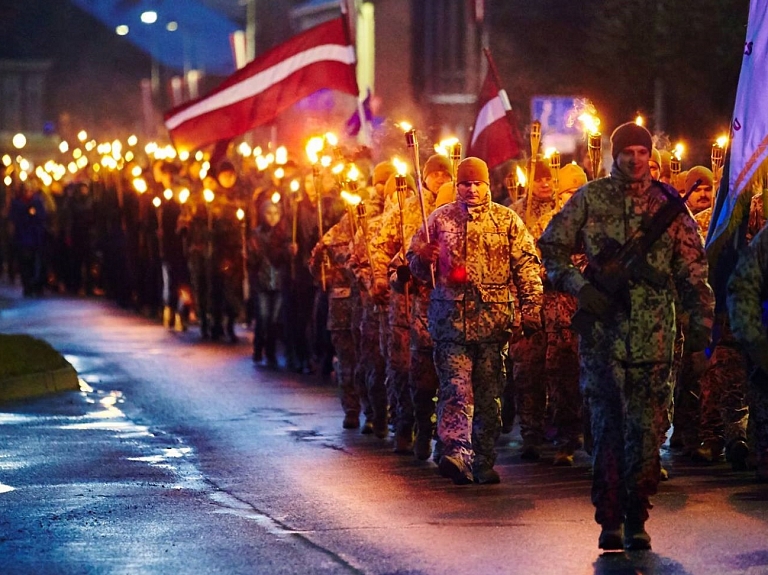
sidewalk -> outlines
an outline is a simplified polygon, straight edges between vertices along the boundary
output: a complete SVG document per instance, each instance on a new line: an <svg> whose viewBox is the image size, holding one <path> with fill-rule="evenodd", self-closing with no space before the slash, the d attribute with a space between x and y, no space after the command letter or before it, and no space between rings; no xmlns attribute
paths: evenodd
<svg viewBox="0 0 768 575"><path fill-rule="evenodd" d="M26 335L18 334L0 334L0 402L17 401L70 390L79 390L78 373L69 362L46 342ZM25 305L19 290L3 283L0 287L0 316L19 311Z"/></svg>

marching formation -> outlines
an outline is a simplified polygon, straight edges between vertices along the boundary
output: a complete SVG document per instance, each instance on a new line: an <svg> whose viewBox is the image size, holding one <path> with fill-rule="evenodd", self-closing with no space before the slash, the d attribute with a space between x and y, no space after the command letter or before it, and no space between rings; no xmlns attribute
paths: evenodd
<svg viewBox="0 0 768 575"><path fill-rule="evenodd" d="M93 171L63 186L13 173L5 180L1 255L10 280L20 275L25 296L35 297L47 289L60 293L105 295L178 331L197 324L202 339L237 342L239 323L253 326L253 360L256 366L333 377L339 389L343 427L384 439L393 434L394 452L436 462L439 473L456 484L497 484L496 441L519 421L522 459L538 460L546 440L556 444L555 466L572 466L577 449L592 454L595 519L601 526L600 549L650 549L645 524L659 481L667 477L658 453L672 425L671 447L703 463L728 460L735 469L755 468L760 480L768 480L768 340L766 329L768 246L760 192L755 195L748 220L751 243L727 284L727 299L715 302L704 245L720 173L699 165L674 178L646 128L627 122L612 133L609 175L589 182L584 168L533 153L526 170L530 181L521 198L516 185L497 186L483 159L461 156L460 145L421 159L413 133L407 140L413 154L412 168L396 159L374 163L369 153L345 153L329 135L308 143L309 167L290 160L260 166L249 153L236 160L156 158L143 169L137 160L127 160L121 170Z"/></svg>

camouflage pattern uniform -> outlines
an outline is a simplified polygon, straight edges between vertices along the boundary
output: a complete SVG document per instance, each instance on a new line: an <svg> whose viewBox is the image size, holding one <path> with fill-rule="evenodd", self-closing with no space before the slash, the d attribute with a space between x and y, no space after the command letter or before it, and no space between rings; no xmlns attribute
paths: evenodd
<svg viewBox="0 0 768 575"><path fill-rule="evenodd" d="M540 445L544 438L547 401L547 390L545 372L547 352L547 333L543 328L529 335L515 338L510 348L513 370L514 394L524 448L528 446L533 447ZM544 201L532 196L530 215L531 221L527 227L534 239L538 239L551 218L556 205L554 198ZM554 304L554 295L551 285L546 284L544 293L543 306L545 310ZM521 218L525 218L528 198L523 197L511 207Z"/></svg>
<svg viewBox="0 0 768 575"><path fill-rule="evenodd" d="M766 369L768 353L768 230L764 225L762 229L752 240L747 251L739 260L728 282L727 289L727 307L734 336L750 354L752 361L752 372L749 379L751 401L750 405L758 454L758 478L764 481L768 479L768 373Z"/></svg>
<svg viewBox="0 0 768 575"><path fill-rule="evenodd" d="M357 428L359 424L359 416L361 409L361 400L359 392L355 385L354 372L357 361L357 354L351 328L354 305L353 292L355 285L345 267L350 255L352 235L350 218L346 213L342 219L325 233L313 250L309 261L310 269L317 280L321 279L321 266L326 265L326 282L328 297L328 312L327 327L330 333L335 352L334 364L342 407L345 413L344 428Z"/></svg>
<svg viewBox="0 0 768 575"><path fill-rule="evenodd" d="M456 458L477 477L484 470L493 467L496 458L495 443L500 431L500 402L508 344L514 309L510 285L514 282L525 314L535 316L541 313L541 292L540 267L533 240L519 217L510 209L490 201L474 207L458 201L439 207L428 218L430 240L440 247L434 272L436 281L428 310L428 329L434 343L434 361L440 384L437 409L437 433L445 456ZM423 282L431 281L429 266L417 255L426 242L425 230L421 227L412 240L407 256L412 273Z"/></svg>
<svg viewBox="0 0 768 575"><path fill-rule="evenodd" d="M707 262L695 223L689 215L681 214L655 244L646 258L648 264L671 280L667 289L655 289L641 280L631 281L625 294L629 305L612 311L610 321L597 321L592 328L591 338L580 338L581 388L591 414L594 466L592 501L596 508L595 520L605 528L616 529L625 522L642 523L648 518L649 499L656 491L660 477L659 436L671 402L670 372L675 338L675 296L679 297L682 309L690 314L690 328L708 334L712 324L713 294L707 282ZM610 177L599 179L580 188L551 222L540 239L539 245L548 276L556 287L575 295L589 282L572 262L570 254L583 244L587 260L591 264L610 243L622 244L677 191L667 186L664 192L657 183L651 187L649 175L639 182L630 182L614 163Z"/></svg>
<svg viewBox="0 0 768 575"><path fill-rule="evenodd" d="M747 424L749 412L746 395L747 368L746 359L738 343L731 332L726 313L717 313L714 330L715 345L708 364L696 387L690 386L694 391L699 390L700 414L698 436L701 446L696 452L695 458L710 461L719 459L723 448L728 448L738 441L746 442ZM706 239L710 223L712 209L708 208L696 214L695 219L699 225L702 241ZM726 454L730 456L730 449L726 449Z"/></svg>
<svg viewBox="0 0 768 575"><path fill-rule="evenodd" d="M381 226L381 216L382 204L375 191L370 191L371 200L366 202L367 236L364 231L364 227L359 223L348 267L355 277L361 298L361 304L358 330L359 334L357 349L358 359L356 370L356 379L362 380L358 387L365 390L367 396L366 427L363 432L375 431L379 436L387 435L388 401L385 382L386 364L380 345L370 345L379 339L381 313L371 294L372 280L370 263L368 257L370 242L378 233Z"/></svg>
<svg viewBox="0 0 768 575"><path fill-rule="evenodd" d="M415 422L418 441L423 442L425 449L422 453L429 457L427 449L434 435L435 401L439 385L433 357L433 343L428 330L428 311L431 293L431 280L424 282L414 277L409 283L409 290L412 295L411 319L409 333L409 375L407 392L410 396L412 408L410 414L403 414L402 426L404 435L408 436L413 434L413 427ZM404 228L406 245L410 245L413 236L422 225L421 207L418 196L411 196L406 200L404 212ZM393 287L395 291L402 292L403 288L396 280L396 268L400 265L407 265L407 261L403 260L399 248L399 235L396 241L398 250L389 267ZM436 194L424 186L422 190L426 215L432 213L435 204ZM435 453L439 457L440 448Z"/></svg>
<svg viewBox="0 0 768 575"><path fill-rule="evenodd" d="M414 422L413 405L409 387L410 349L410 321L413 311L413 294L409 284L408 290L397 291L385 287L387 295L380 293L376 294L380 301L387 301L387 311L385 340L386 350L386 379L395 428L396 442L398 437L406 444L412 436ZM389 278L389 264L403 245L400 236L400 210L396 197L386 204L382 218L381 227L371 246L371 257L373 261L373 270L375 278ZM409 217L409 213L404 213L405 218Z"/></svg>

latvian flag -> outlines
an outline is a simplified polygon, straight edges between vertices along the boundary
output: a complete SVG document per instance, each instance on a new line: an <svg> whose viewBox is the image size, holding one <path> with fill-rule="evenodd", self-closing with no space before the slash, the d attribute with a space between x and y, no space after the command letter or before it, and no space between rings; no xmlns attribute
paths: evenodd
<svg viewBox="0 0 768 575"><path fill-rule="evenodd" d="M478 98L479 110L475 122L467 155L478 157L486 161L490 170L507 160L518 157L520 150L519 138L508 117L511 112L511 106L506 92L500 86L489 69Z"/></svg>
<svg viewBox="0 0 768 575"><path fill-rule="evenodd" d="M186 103L165 113L165 124L177 149L189 151L211 143L240 135L255 127L273 122L279 114L297 102L321 89L332 89L355 96L359 94L355 72L355 51L348 38L345 20L343 16L314 27L290 39L254 60L228 78L218 87L206 96Z"/></svg>

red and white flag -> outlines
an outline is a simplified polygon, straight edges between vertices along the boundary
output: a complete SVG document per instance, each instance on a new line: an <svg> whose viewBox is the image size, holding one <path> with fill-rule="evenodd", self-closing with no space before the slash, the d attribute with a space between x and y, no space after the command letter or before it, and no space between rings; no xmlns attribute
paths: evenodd
<svg viewBox="0 0 768 575"><path fill-rule="evenodd" d="M511 107L507 94L500 86L490 68L478 97L479 109L475 122L467 155L478 157L486 161L490 170L505 161L517 157L520 152L520 138L516 129L510 121Z"/></svg>
<svg viewBox="0 0 768 575"><path fill-rule="evenodd" d="M165 124L177 149L192 150L211 143L240 135L255 127L273 122L279 114L300 100L321 89L332 89L355 96L359 94L355 71L355 51L348 38L345 19L340 17L312 28L275 47L236 72L208 95L173 109L165 114Z"/></svg>

